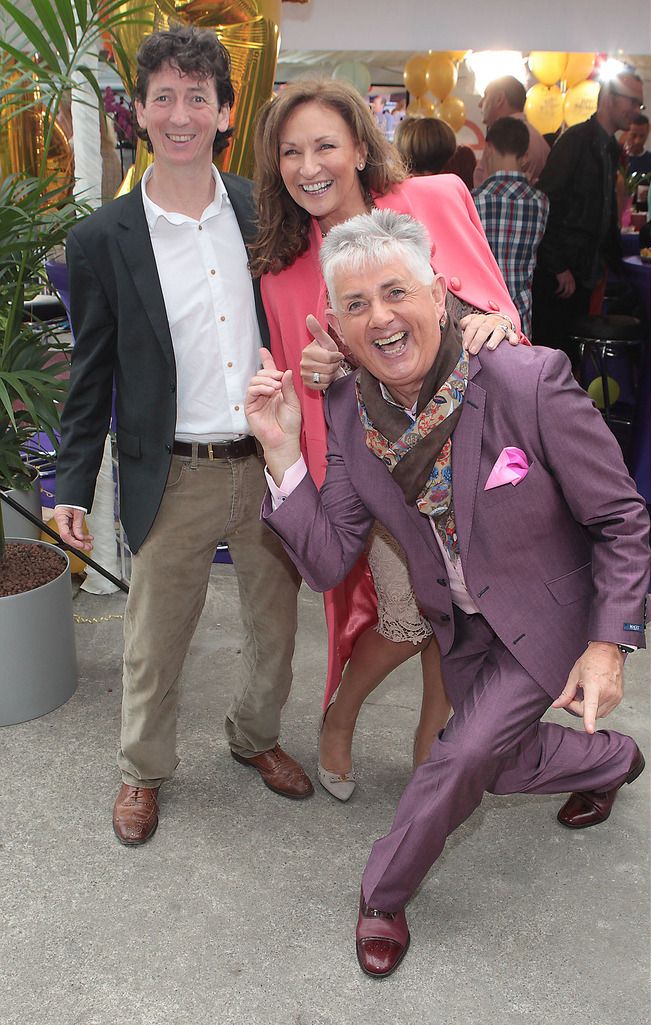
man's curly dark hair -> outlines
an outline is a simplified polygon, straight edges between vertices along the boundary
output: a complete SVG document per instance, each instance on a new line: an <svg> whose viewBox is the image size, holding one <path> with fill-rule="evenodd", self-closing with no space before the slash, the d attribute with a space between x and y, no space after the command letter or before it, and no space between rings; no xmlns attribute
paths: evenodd
<svg viewBox="0 0 651 1025"><path fill-rule="evenodd" d="M235 96L231 79L231 63L229 53L212 30L180 25L171 27L168 31L156 32L146 37L141 44L136 55L137 65L134 99L145 105L150 76L159 71L164 64L168 64L183 74L195 76L200 79L213 79L220 108L226 104L232 107ZM230 127L225 131L216 133L213 145L213 155L217 155L225 149L234 130ZM150 153L153 149L147 132L136 125L137 136L146 141Z"/></svg>

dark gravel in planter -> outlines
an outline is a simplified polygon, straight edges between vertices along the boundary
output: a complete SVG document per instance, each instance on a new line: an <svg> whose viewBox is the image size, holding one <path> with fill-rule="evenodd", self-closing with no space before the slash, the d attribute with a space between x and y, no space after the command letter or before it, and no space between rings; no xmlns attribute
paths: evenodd
<svg viewBox="0 0 651 1025"><path fill-rule="evenodd" d="M38 587L53 580L60 575L63 569L63 560L60 552L54 546L25 543L7 542L4 556L0 561L0 597L20 594Z"/></svg>

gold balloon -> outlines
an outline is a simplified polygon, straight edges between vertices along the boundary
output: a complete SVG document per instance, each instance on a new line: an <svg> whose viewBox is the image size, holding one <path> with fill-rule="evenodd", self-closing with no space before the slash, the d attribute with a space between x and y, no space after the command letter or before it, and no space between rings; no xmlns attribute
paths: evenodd
<svg viewBox="0 0 651 1025"><path fill-rule="evenodd" d="M410 117L421 118L432 116L432 104L423 97L416 97L411 100L407 108L407 113Z"/></svg>
<svg viewBox="0 0 651 1025"><path fill-rule="evenodd" d="M459 97L450 95L440 103L438 116L443 120L457 133L465 123L465 107L464 103Z"/></svg>
<svg viewBox="0 0 651 1025"><path fill-rule="evenodd" d="M430 55L427 66L427 88L438 100L444 100L456 85L458 74L456 67L448 53L434 53Z"/></svg>
<svg viewBox="0 0 651 1025"><path fill-rule="evenodd" d="M468 52L467 49L463 51L447 51L448 56L455 62L461 62L465 57Z"/></svg>
<svg viewBox="0 0 651 1025"><path fill-rule="evenodd" d="M403 73L403 78L405 86L409 93L416 97L422 96L427 91L427 71L429 59L427 55L421 54L416 54L407 60Z"/></svg>
<svg viewBox="0 0 651 1025"><path fill-rule="evenodd" d="M222 170L252 177L254 167L253 146L253 126L256 112L272 94L280 38L281 0L145 0L124 0L121 9L134 12L134 20L123 23L116 33L128 56L128 66L119 65L119 70L128 91L132 92L135 69L135 55L142 38L151 31L166 30L173 24L183 23L213 29L230 54L232 66L232 79L236 97L231 119L235 131L230 146L216 161ZM143 142L139 141L134 165L119 192L126 191L138 182L152 158ZM143 27L142 19L151 19L151 23Z"/></svg>
<svg viewBox="0 0 651 1025"><path fill-rule="evenodd" d="M563 52L554 52L534 51L530 53L528 61L530 71L539 81L545 85L551 86L563 78L567 62L567 53Z"/></svg>
<svg viewBox="0 0 651 1025"><path fill-rule="evenodd" d="M568 53L568 60L564 75L565 82L568 89L571 88L589 77L593 70L595 61L595 54L591 53Z"/></svg>
<svg viewBox="0 0 651 1025"><path fill-rule="evenodd" d="M583 81L568 90L565 96L563 111L564 119L568 127L585 121L595 113L597 108L597 100L600 86L598 82L592 81Z"/></svg>
<svg viewBox="0 0 651 1025"><path fill-rule="evenodd" d="M38 178L41 170L46 141L45 130L45 112L38 102L40 95L36 81L33 91L23 96L19 102L12 104L9 96L3 99L0 111L0 180L12 174L23 173ZM55 122L51 135L45 165L45 174L55 176L50 189L65 189L70 194L73 187L73 156L70 144L62 127ZM20 107L24 107L27 103L35 103L32 107L14 113ZM18 73L16 79L23 78Z"/></svg>
<svg viewBox="0 0 651 1025"><path fill-rule="evenodd" d="M550 87L538 82L528 90L525 106L525 113L528 120L541 134L554 133L560 128L563 120L563 95L557 85Z"/></svg>

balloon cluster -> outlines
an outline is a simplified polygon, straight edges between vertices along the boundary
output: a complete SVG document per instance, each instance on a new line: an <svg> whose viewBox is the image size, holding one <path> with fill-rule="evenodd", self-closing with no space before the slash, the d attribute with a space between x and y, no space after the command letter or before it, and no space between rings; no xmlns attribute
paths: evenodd
<svg viewBox="0 0 651 1025"><path fill-rule="evenodd" d="M411 97L407 112L410 116L421 117L437 117L447 122L454 131L459 131L465 122L465 106L460 98L450 95L457 82L458 74L457 64L463 59L467 51L431 52L427 54L415 54L406 62L403 74L404 84Z"/></svg>
<svg viewBox="0 0 651 1025"><path fill-rule="evenodd" d="M555 133L564 122L568 127L585 121L596 111L599 83L588 79L594 68L596 54L534 51L529 54L529 70L539 80L527 92L525 112L530 123L542 134Z"/></svg>

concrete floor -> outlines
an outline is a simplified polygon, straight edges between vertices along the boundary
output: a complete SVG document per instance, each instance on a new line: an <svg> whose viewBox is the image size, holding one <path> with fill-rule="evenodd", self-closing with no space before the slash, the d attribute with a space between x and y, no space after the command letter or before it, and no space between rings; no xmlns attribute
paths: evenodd
<svg viewBox="0 0 651 1025"><path fill-rule="evenodd" d="M114 761L119 726L122 595L97 597L79 592L74 605L78 623L79 690L65 706L41 719L0 731L2 841L0 845L0 1025L647 1025L649 1018L649 772L623 792L608 824L573 834L556 824L557 797L490 798L454 835L408 911L413 945L401 969L388 980L368 980L357 967L353 942L360 877L372 840L387 829L410 770L411 739L419 702L417 663L396 672L369 702L360 719L355 748L358 788L349 805L340 805L321 789L307 802L292 802L271 794L254 773L231 760L221 727L238 661L238 600L231 567L214 567L207 604L186 668L178 741L182 760L175 780L162 791L161 825L151 843L133 850L120 846L111 832L110 812L119 781ZM294 690L284 716L283 743L315 777L316 736L325 665L322 599L303 588ZM611 725L632 734L649 754L648 656L641 652L628 660L626 697Z"/></svg>

